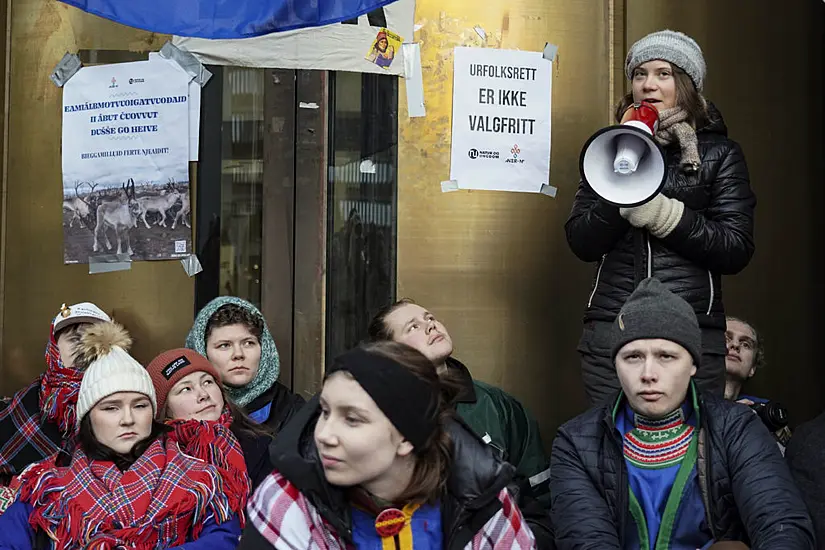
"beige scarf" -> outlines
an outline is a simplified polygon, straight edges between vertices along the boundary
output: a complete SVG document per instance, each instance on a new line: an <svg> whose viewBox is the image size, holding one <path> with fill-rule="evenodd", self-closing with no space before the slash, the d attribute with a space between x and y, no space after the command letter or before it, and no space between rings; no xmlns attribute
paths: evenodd
<svg viewBox="0 0 825 550"><path fill-rule="evenodd" d="M698 141L695 129L688 121L688 113L680 107L674 107L659 112L659 126L655 136L657 142L664 146L671 144L674 140L679 144L681 151L681 168L687 173L697 173L701 163L698 150Z"/></svg>

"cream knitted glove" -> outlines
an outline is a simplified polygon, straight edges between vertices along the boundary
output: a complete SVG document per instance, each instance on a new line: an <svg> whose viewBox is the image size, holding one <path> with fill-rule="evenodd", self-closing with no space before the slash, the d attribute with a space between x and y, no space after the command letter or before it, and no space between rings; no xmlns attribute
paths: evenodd
<svg viewBox="0 0 825 550"><path fill-rule="evenodd" d="M620 214L633 226L639 228L646 228L655 238L664 238L673 231L681 219L684 212L684 204L679 200L666 197L660 193L648 202L640 206L631 208L620 208Z"/></svg>

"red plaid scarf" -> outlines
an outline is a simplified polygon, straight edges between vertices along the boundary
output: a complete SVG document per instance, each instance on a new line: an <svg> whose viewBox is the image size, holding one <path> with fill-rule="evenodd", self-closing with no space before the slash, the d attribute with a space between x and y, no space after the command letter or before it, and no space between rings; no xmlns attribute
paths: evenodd
<svg viewBox="0 0 825 550"><path fill-rule="evenodd" d="M240 519L242 528L245 522L244 512L251 489L251 485L241 445L230 429L233 419L227 406L218 421L174 420L166 422L175 430L167 436L170 441L177 442L185 453L214 466L218 471L222 478L230 509Z"/></svg>
<svg viewBox="0 0 825 550"><path fill-rule="evenodd" d="M249 503L248 509L249 521L272 546L278 548L299 548L309 550L345 550L351 548L295 486L276 471L266 478L256 491ZM464 550L532 550L537 548L535 538L507 490L503 489L497 497L503 506L474 536Z"/></svg>
<svg viewBox="0 0 825 550"><path fill-rule="evenodd" d="M76 426L76 404L84 371L77 369L65 367L60 358L60 354L54 334L54 324L51 325L49 341L45 354L47 369L41 380L39 402L41 412L44 418L58 425L62 433L66 436L73 434Z"/></svg>
<svg viewBox="0 0 825 550"><path fill-rule="evenodd" d="M182 453L177 444L165 442L165 438L159 437L128 470L122 473L113 463L106 461L90 461L81 449L76 449L71 466L62 468L46 467L29 469L23 476L20 499L34 506L29 521L33 527L45 531L56 543L55 550L73 550L83 548L106 550L122 546L135 550L143 550L182 545L188 538L197 539L207 518L211 515L217 524L227 521L231 515L220 477L213 468Z"/></svg>
<svg viewBox="0 0 825 550"><path fill-rule="evenodd" d="M45 355L47 368L45 373L26 388L16 393L12 399L0 403L0 483L8 482L9 478L18 474L31 464L41 461L62 448L69 448L76 429L76 405L83 373L80 369L68 369L61 363L52 325Z"/></svg>

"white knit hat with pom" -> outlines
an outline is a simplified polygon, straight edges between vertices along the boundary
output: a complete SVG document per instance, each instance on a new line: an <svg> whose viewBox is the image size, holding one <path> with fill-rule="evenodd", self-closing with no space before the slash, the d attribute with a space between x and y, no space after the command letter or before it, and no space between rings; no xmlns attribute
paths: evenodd
<svg viewBox="0 0 825 550"><path fill-rule="evenodd" d="M100 322L88 328L81 338L78 354L88 358L89 365L82 378L76 410L78 426L87 413L102 399L119 392L134 392L146 395L152 403L153 411L157 411L156 395L152 381L146 369L126 352L133 341L122 326L114 322Z"/></svg>

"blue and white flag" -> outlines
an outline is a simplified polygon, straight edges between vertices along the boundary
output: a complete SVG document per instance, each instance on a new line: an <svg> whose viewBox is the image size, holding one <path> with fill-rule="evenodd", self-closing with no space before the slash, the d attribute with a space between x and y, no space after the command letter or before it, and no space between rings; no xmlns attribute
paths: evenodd
<svg viewBox="0 0 825 550"><path fill-rule="evenodd" d="M414 39L415 0L398 0L359 17L335 24L275 33L257 37L227 40L213 40L189 37L173 36L174 45L193 54L202 64L266 68L341 71L405 76L405 50L396 48L394 60L389 66L381 66L366 59L366 55L384 29L411 43Z"/></svg>
<svg viewBox="0 0 825 550"><path fill-rule="evenodd" d="M322 26L353 19L395 1L391 0L60 0L87 12L129 26L153 32L188 37L196 37L212 39L232 39L254 37L282 31Z"/></svg>

